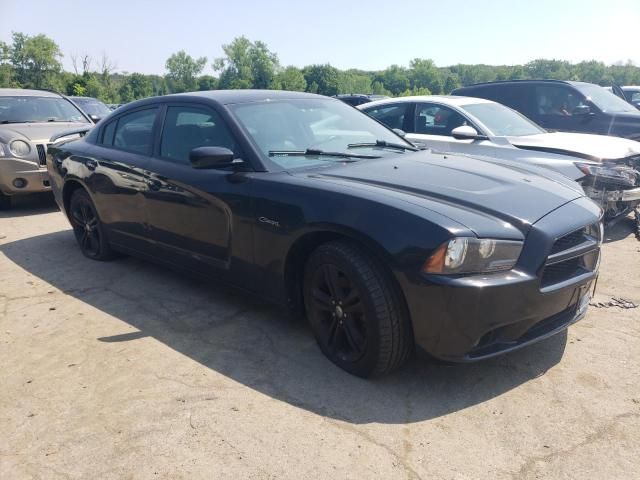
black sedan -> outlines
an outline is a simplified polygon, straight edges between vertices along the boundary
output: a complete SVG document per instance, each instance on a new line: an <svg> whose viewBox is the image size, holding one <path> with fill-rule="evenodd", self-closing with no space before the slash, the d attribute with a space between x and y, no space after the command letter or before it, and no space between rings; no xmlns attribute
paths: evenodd
<svg viewBox="0 0 640 480"><path fill-rule="evenodd" d="M584 315L598 270L601 237L600 210L571 183L468 158L418 151L394 132L339 100L303 93L263 91L214 91L156 97L131 103L113 112L81 139L55 144L49 149L47 163L56 200L69 219L82 252L91 259L106 260L121 252L143 257L195 275L217 279L287 307L298 316L306 315L322 351L336 364L359 377L385 373L403 364L417 344L435 357L453 361L474 361L512 350L561 331Z"/></svg>

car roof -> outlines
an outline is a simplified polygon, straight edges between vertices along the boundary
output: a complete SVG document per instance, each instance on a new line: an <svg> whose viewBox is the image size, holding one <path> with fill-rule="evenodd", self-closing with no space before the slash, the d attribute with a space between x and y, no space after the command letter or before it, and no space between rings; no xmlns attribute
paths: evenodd
<svg viewBox="0 0 640 480"><path fill-rule="evenodd" d="M213 100L221 104L249 103L273 100L313 98L318 99L330 99L330 97L314 94L302 92L296 92L276 90L252 90L216 90L192 92L188 92L163 96L162 99L180 98L184 96L205 98Z"/></svg>
<svg viewBox="0 0 640 480"><path fill-rule="evenodd" d="M89 100L96 100L100 101L98 99L94 97L82 96L69 96L68 98L74 99Z"/></svg>
<svg viewBox="0 0 640 480"><path fill-rule="evenodd" d="M494 103L493 101L475 97L456 96L446 95L426 95L422 96L411 96L391 98L375 101L357 107L365 109L375 106L393 103L420 102L435 102L451 106L462 106L471 104Z"/></svg>
<svg viewBox="0 0 640 480"><path fill-rule="evenodd" d="M566 80L546 79L520 79L516 80L506 80L487 82L483 82L470 85L458 88L453 91L464 90L468 88L476 87L480 86L499 85L511 84L518 83L545 83L558 84L581 85L594 85L588 82L582 82Z"/></svg>
<svg viewBox="0 0 640 480"><path fill-rule="evenodd" d="M28 89L10 88L0 88L0 96L32 96L37 97L54 97L61 98L62 96L56 92L45 90Z"/></svg>

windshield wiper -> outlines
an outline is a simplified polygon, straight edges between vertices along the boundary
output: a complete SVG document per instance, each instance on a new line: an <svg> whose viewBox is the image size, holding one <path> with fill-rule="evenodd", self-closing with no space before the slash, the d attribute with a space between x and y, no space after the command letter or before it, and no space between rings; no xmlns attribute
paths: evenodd
<svg viewBox="0 0 640 480"><path fill-rule="evenodd" d="M2 120L4 121L0 121L0 124L9 124L28 123L42 123L37 121L31 120L26 121L10 120Z"/></svg>
<svg viewBox="0 0 640 480"><path fill-rule="evenodd" d="M418 148L407 145L399 144L401 143L388 142L384 140L376 140L375 142L361 143L357 143L349 144L347 148L355 148L376 147L389 148L403 150L418 151Z"/></svg>
<svg viewBox="0 0 640 480"><path fill-rule="evenodd" d="M317 149L308 149L304 150L272 150L268 152L269 156L324 156L348 159L373 159L380 158L379 156L355 154L344 152L337 152L325 151Z"/></svg>

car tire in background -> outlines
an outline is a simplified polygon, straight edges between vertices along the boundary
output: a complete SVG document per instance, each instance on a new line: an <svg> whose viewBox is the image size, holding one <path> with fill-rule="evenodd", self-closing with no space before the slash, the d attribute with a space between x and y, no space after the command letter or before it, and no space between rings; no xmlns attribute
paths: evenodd
<svg viewBox="0 0 640 480"><path fill-rule="evenodd" d="M115 254L109 246L105 230L100 220L92 200L87 192L83 188L78 188L73 192L69 206L69 218L78 244L83 254L90 259L102 261L114 259Z"/></svg>
<svg viewBox="0 0 640 480"><path fill-rule="evenodd" d="M11 208L12 204L12 200L11 196L6 195L1 192L0 193L0 210L7 210Z"/></svg>
<svg viewBox="0 0 640 480"><path fill-rule="evenodd" d="M406 307L398 288L389 274L377 265L375 261L354 244L344 241L334 241L322 245L313 252L306 265L304 277L304 295L307 317L320 348L331 361L348 372L361 377L367 377L385 374L399 367L407 361L414 349L413 336Z"/></svg>

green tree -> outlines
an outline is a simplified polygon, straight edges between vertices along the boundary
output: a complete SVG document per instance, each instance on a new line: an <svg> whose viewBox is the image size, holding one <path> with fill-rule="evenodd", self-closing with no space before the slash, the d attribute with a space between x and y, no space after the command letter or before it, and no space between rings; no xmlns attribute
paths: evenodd
<svg viewBox="0 0 640 480"><path fill-rule="evenodd" d="M170 87L173 92L179 92L192 91L197 89L197 78L201 73L205 66L207 61L207 57L202 57L195 59L189 55L182 49L168 58L165 64L167 72L166 77L170 84Z"/></svg>
<svg viewBox="0 0 640 480"><path fill-rule="evenodd" d="M410 89L411 85L409 78L407 69L396 65L392 65L376 75L373 81L377 81L383 84L385 89L391 92L392 95L398 95Z"/></svg>
<svg viewBox="0 0 640 480"><path fill-rule="evenodd" d="M353 70L342 71L339 75L338 86L339 93L360 93L369 94L372 90L371 76L364 72Z"/></svg>
<svg viewBox="0 0 640 480"><path fill-rule="evenodd" d="M305 91L307 87L307 83L301 70L293 66L289 66L277 73L274 80L274 89L293 91Z"/></svg>
<svg viewBox="0 0 640 480"><path fill-rule="evenodd" d="M222 46L225 56L216 59L212 65L215 71L220 71L219 87L226 89L240 89L253 88L264 89L274 87L274 82L279 66L278 55L270 51L265 43L260 41L253 42L242 36L234 39L230 44Z"/></svg>
<svg viewBox="0 0 640 480"><path fill-rule="evenodd" d="M443 82L441 73L432 60L428 59L422 59L416 58L410 62L410 66L409 77L412 89L418 89L425 88L436 94L442 93L443 89Z"/></svg>
<svg viewBox="0 0 640 480"><path fill-rule="evenodd" d="M203 91L213 90L217 89L218 85L218 79L210 75L203 75L198 78L198 90Z"/></svg>
<svg viewBox="0 0 640 480"><path fill-rule="evenodd" d="M25 87L41 88L50 87L54 84L53 77L61 71L60 59L62 54L57 44L50 38L42 34L34 36L30 36L17 32L13 32L13 44L11 48L11 60L18 82Z"/></svg>
<svg viewBox="0 0 640 480"><path fill-rule="evenodd" d="M338 94L339 88L339 70L328 64L325 65L313 65L304 67L303 74L308 86L308 91L314 93L330 96Z"/></svg>

